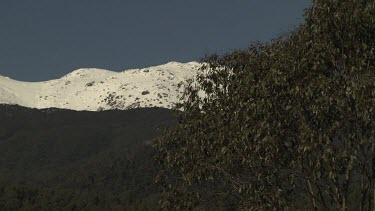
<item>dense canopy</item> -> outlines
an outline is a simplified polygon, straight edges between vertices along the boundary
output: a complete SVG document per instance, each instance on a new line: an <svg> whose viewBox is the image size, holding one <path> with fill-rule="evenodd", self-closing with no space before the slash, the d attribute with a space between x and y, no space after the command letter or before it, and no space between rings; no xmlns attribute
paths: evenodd
<svg viewBox="0 0 375 211"><path fill-rule="evenodd" d="M162 168L156 180L164 189L163 197L160 202L162 209L215 208L233 208L263 210L284 208L301 209L352 209L373 210L375 202L375 157L374 126L375 111L375 2L366 0L315 0L312 7L305 11L305 22L295 30L276 39L269 43L254 43L247 49L239 50L223 55L213 55L205 59L201 74L195 83L191 82L186 86L184 96L185 101L177 107L183 111L177 113L179 121L178 126L165 132L164 136L156 141L154 145L158 152L156 157Z"/></svg>

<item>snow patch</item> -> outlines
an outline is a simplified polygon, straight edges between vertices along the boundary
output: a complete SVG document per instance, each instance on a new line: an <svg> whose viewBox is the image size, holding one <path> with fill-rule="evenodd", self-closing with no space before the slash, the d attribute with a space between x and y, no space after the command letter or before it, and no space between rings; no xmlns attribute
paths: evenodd
<svg viewBox="0 0 375 211"><path fill-rule="evenodd" d="M139 69L133 69L117 72L103 69L91 68L84 68L78 69L66 75L59 79L40 82L24 82L13 80L0 75L0 104L16 104L27 107L38 108L49 108L53 107L76 110L86 110L95 111L99 110L122 109L122 110L141 107L155 107L172 108L178 101L182 90L177 88L177 84L188 79L194 79L198 72L201 64L197 62L182 63L176 62L170 62L163 65Z"/></svg>

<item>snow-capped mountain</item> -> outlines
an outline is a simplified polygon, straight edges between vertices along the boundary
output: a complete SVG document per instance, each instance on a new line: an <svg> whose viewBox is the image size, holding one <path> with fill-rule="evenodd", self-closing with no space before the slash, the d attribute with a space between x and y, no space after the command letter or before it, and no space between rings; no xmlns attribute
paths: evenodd
<svg viewBox="0 0 375 211"><path fill-rule="evenodd" d="M32 108L61 108L75 110L88 110L93 111L115 109L125 109L141 107L157 107L170 108L178 101L178 97L181 92L177 86L179 82L194 78L197 74L200 67L200 63L194 62L185 63L171 62L163 65L140 69L134 69L117 72L102 69L88 68L84 68L76 70L66 75L59 79L41 82L23 82L0 76L0 104L15 104Z"/></svg>

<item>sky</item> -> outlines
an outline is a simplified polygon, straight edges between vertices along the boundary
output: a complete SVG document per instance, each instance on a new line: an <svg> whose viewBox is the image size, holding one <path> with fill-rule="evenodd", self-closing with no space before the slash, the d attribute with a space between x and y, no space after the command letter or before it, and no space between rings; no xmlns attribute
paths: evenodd
<svg viewBox="0 0 375 211"><path fill-rule="evenodd" d="M41 81L59 78L75 69L92 67L120 71L133 68L140 68L158 65L173 61L183 62L198 61L206 55L216 53L220 54L242 48L247 48L252 41L259 41L268 42L281 34L291 30L303 22L303 11L312 4L312 0L290 0L286 1L270 0L131 0L0 0L0 75L23 81Z"/></svg>

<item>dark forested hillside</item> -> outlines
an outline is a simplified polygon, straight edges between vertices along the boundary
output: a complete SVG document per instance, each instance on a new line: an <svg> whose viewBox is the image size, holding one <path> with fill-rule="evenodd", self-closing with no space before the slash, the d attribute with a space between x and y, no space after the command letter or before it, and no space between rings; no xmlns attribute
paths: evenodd
<svg viewBox="0 0 375 211"><path fill-rule="evenodd" d="M157 170L152 158L154 153L150 143L159 133L161 128L175 124L175 120L170 110L157 108L126 110L128 111L112 111L94 112L51 109L39 110L7 105L0 105L0 210L12 210L17 209L30 210L34 209L93 210L104 210L131 208L136 209L153 209L157 205L158 191L154 185L153 179Z"/></svg>

